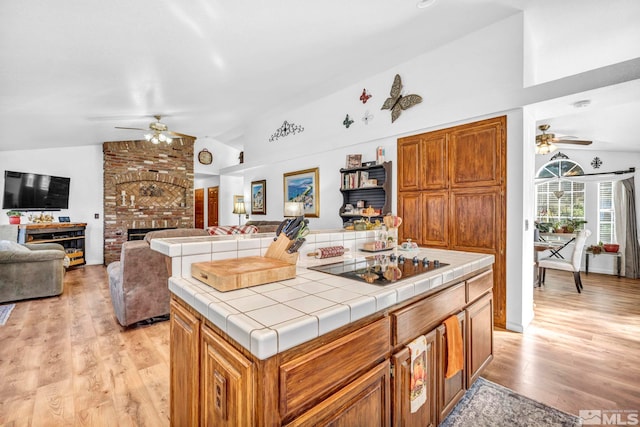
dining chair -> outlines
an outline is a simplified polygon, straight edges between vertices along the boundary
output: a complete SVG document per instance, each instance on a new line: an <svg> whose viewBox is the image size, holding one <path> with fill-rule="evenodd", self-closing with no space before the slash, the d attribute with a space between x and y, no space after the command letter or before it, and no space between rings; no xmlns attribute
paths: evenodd
<svg viewBox="0 0 640 427"><path fill-rule="evenodd" d="M580 269L582 256L586 240L591 234L591 230L582 230L577 233L574 243L575 244L572 255L570 259L560 259L552 257L541 258L538 262L538 286L544 284L546 272L547 267L548 268L573 272L576 289L580 294L583 287L580 275Z"/></svg>

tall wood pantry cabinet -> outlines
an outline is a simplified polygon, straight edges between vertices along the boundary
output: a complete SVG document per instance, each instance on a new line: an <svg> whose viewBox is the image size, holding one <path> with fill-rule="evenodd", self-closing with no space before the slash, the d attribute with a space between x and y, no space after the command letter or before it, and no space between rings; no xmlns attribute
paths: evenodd
<svg viewBox="0 0 640 427"><path fill-rule="evenodd" d="M397 144L398 170L398 215L404 219L399 232L400 241L410 239L422 246L491 254L495 255L494 274L494 320L496 325L504 327L506 323L506 266L505 262L506 218L506 117L503 116L427 133L400 138Z"/></svg>

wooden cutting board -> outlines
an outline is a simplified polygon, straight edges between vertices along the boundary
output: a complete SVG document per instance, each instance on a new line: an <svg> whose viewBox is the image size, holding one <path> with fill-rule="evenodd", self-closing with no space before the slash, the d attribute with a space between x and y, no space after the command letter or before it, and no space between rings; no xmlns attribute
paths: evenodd
<svg viewBox="0 0 640 427"><path fill-rule="evenodd" d="M282 260L257 256L206 262L193 263L191 270L192 276L202 282L222 292L283 280L294 278L296 275L296 265Z"/></svg>

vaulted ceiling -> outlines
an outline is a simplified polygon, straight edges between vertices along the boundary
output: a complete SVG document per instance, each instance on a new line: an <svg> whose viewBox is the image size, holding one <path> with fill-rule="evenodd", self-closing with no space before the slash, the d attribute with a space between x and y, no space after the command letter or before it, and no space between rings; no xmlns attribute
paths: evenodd
<svg viewBox="0 0 640 427"><path fill-rule="evenodd" d="M7 150L86 145L115 140L139 139L142 132L118 129L114 127L146 127L158 113L171 130L203 138L210 137L240 148L242 129L262 114L284 111L340 89L485 26L522 11L536 2L529 0L437 0L429 7L417 8L418 0L328 0L321 2L286 0L263 2L247 0L195 0L187 3L168 0L76 0L57 2L26 0L0 2L0 151ZM610 124L615 118L564 125L548 116L556 130L585 138L599 138L598 130L586 126L593 123ZM612 116L629 116L629 111L611 110Z"/></svg>

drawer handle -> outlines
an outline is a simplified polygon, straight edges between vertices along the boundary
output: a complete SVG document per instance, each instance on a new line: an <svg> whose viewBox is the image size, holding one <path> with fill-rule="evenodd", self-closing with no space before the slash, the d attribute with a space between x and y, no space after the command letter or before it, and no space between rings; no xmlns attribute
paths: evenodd
<svg viewBox="0 0 640 427"><path fill-rule="evenodd" d="M200 277L206 279L208 279L208 275L202 272L200 272Z"/></svg>

